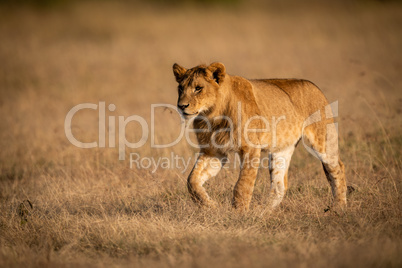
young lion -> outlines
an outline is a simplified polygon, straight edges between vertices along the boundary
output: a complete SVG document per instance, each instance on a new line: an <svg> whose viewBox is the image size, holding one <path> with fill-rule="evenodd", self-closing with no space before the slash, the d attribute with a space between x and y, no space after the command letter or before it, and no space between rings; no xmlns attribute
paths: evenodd
<svg viewBox="0 0 402 268"><path fill-rule="evenodd" d="M301 140L307 149L321 160L327 179L331 186L335 204L341 207L346 207L346 185L343 165L338 154L337 132L329 104L322 92L312 83L306 80L288 79L273 79L251 80L227 74L223 63L213 63L209 66L201 65L187 70L177 64L172 65L176 80L179 84L178 89L179 96L177 105L184 118L192 121L201 150L200 155L188 178L188 189L193 199L204 205L213 207L217 204L209 196L203 187L204 183L212 177L216 176L226 161L228 152L238 152L241 160L240 176L234 188L233 207L248 211L260 162L261 151L269 151L271 161L270 165L271 185L269 205L273 208L280 204L287 188L287 174L290 161L296 145Z"/></svg>

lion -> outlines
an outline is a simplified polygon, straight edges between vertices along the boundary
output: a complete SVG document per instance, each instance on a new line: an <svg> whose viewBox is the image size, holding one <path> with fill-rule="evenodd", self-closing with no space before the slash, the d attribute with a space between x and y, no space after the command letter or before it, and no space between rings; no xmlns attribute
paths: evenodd
<svg viewBox="0 0 402 268"><path fill-rule="evenodd" d="M261 153L267 151L270 157L270 182L269 207L273 209L281 203L288 187L288 169L292 155L297 144L301 140L308 151L314 154L322 163L325 174L333 194L333 206L346 208L346 186L344 166L339 156L337 131L331 108L326 98L319 88L310 81L299 79L249 79L228 74L224 65L218 62L208 65L201 65L187 69L175 63L172 68L178 85L178 98L177 107L183 117L193 124L200 149L200 154L188 178L188 190L193 200L208 207L216 207L217 203L209 197L203 185L208 180L217 175L228 160L227 155L232 152L238 153L241 161L240 175L234 188L232 206L237 209L248 211L260 163Z"/></svg>

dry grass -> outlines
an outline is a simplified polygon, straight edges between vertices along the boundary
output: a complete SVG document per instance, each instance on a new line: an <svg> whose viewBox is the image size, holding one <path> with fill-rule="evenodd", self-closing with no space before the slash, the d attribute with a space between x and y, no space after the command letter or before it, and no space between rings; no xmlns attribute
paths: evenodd
<svg viewBox="0 0 402 268"><path fill-rule="evenodd" d="M307 267L324 266L398 267L402 266L401 175L402 137L401 133L402 67L400 26L402 22L402 7L398 3L360 2L353 4L294 6L274 4L253 8L249 6L166 9L115 4L80 4L41 10L28 8L0 7L0 149L0 266L160 266L164 267L245 266ZM176 93L171 64L178 62L188 67L217 60L224 62L229 72L249 77L302 77L312 80L322 88L331 101L339 100L341 144L342 157L346 165L348 183L357 189L349 197L349 207L345 216L323 211L330 202L330 191L318 161L299 148L293 158L290 173L290 188L280 208L270 213L264 211L269 187L267 170L260 171L250 213L240 214L230 208L231 192L237 176L235 170L229 168L207 184L208 191L221 205L217 210L202 210L192 203L186 191L186 173L179 169L160 169L153 173L149 170L130 168L128 160L119 162L117 148L79 149L70 144L64 135L64 117L73 106L83 102L116 104L117 110L106 114L113 116L138 114L149 120L151 103L176 103ZM74 134L83 141L97 140L97 112L87 111L76 115L73 127ZM156 130L157 141L170 141L177 133L179 118L166 111L158 110ZM184 141L170 149L151 149L149 143L138 149L127 149L127 153L134 152L153 157L168 156L170 152L190 158L195 151ZM136 124L127 127L127 137L134 142L140 132Z"/></svg>

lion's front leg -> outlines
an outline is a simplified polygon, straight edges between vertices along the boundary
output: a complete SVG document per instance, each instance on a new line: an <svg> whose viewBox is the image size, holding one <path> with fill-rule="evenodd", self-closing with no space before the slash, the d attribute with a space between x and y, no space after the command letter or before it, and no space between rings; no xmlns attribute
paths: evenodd
<svg viewBox="0 0 402 268"><path fill-rule="evenodd" d="M194 201L200 202L202 204L211 207L216 207L216 202L211 199L207 193L203 185L207 180L217 175L221 169L224 164L224 157L209 156L205 154L199 156L188 178L188 189Z"/></svg>
<svg viewBox="0 0 402 268"><path fill-rule="evenodd" d="M249 207L251 200L255 182L257 176L258 170L260 163L260 159L261 149L252 149L254 150L242 151L241 154L241 169L239 178L234 188L233 205L236 209L247 211Z"/></svg>

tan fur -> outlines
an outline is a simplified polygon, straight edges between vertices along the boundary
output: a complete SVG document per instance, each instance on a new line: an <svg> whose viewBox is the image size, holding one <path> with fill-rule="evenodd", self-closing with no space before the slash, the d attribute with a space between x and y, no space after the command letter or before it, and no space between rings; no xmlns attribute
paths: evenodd
<svg viewBox="0 0 402 268"><path fill-rule="evenodd" d="M204 131L197 133L197 138L201 148L201 154L188 179L188 189L194 199L207 206L215 206L215 202L211 200L202 185L210 178L216 175L224 164L225 158L229 152L238 152L241 158L242 166L239 178L234 189L233 206L242 210L248 210L258 169L261 150L267 151L271 154L272 166L270 170L271 180L270 207L275 207L280 204L287 188L287 176L290 160L296 145L301 139L322 162L326 176L331 186L335 204L346 207L346 185L343 165L338 155L337 133L327 99L313 83L305 80L291 79L278 79L250 80L237 76L228 75L223 63L214 63L208 66L202 65L187 70L175 63L173 67L174 74L179 85L178 107L183 113L184 117L193 121L194 128ZM280 160L285 163L280 165Z"/></svg>

